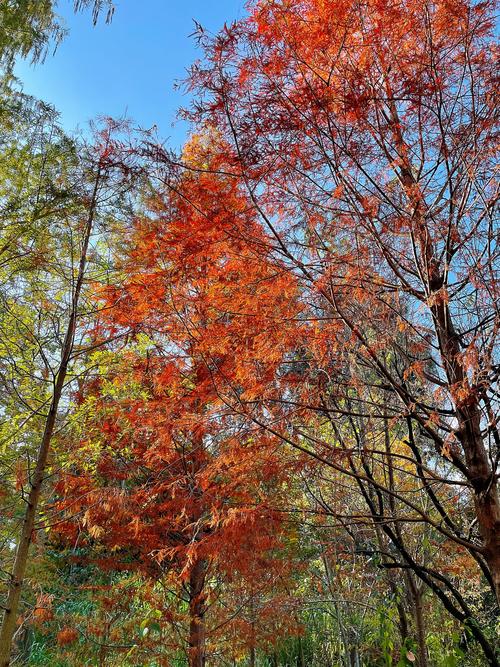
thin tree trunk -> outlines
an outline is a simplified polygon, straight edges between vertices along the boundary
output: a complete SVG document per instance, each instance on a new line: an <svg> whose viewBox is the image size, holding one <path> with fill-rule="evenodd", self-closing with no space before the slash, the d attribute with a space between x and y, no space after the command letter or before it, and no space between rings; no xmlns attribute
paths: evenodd
<svg viewBox="0 0 500 667"><path fill-rule="evenodd" d="M399 598L399 593L397 585L390 570L386 570L387 574L387 578L391 592L396 602L396 607L398 612L399 624L402 646L409 636L409 627L405 609L403 604ZM388 420L384 418L384 443L390 491L395 491L394 478L394 469L391 449L390 432ZM385 550L384 541L379 527L375 524L375 529L378 543L381 552ZM396 516L396 506L394 496L389 495L389 502L392 516ZM394 529L402 542L403 542L398 523L395 523ZM384 413L387 408L386 400L383 399Z"/></svg>
<svg viewBox="0 0 500 667"><path fill-rule="evenodd" d="M425 621L423 616L422 591L417 584L411 572L407 572L406 577L410 591L413 609L413 613L415 624L417 644L418 645L417 664L418 667L428 667Z"/></svg>
<svg viewBox="0 0 500 667"><path fill-rule="evenodd" d="M417 633L418 644L419 648L418 663L419 667L428 667L425 622L423 613L422 598L422 592L419 587L416 587L415 608L415 618Z"/></svg>
<svg viewBox="0 0 500 667"><path fill-rule="evenodd" d="M87 263L87 256L90 238L93 227L97 197L101 174L100 167L97 172L83 239L78 271L72 299L70 315L61 353L61 359L55 379L53 393L33 474L30 481L30 487L21 533L16 550L12 572L9 580L7 596L0 633L0 667L8 667L10 660L19 609L22 587L27 565L32 536L38 510L42 487L60 402L73 349L79 301Z"/></svg>
<svg viewBox="0 0 500 667"><path fill-rule="evenodd" d="M206 643L206 631L204 619L205 609L204 590L206 570L206 562L202 560L198 560L193 567L190 577L189 585L190 599L189 605L190 613L189 644L189 667L204 667L206 662L205 641Z"/></svg>

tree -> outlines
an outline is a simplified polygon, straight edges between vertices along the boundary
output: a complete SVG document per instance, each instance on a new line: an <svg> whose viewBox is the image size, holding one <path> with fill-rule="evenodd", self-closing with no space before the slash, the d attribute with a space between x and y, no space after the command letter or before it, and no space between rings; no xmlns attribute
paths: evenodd
<svg viewBox="0 0 500 667"><path fill-rule="evenodd" d="M2 389L6 398L3 410L6 419L3 436L8 455L4 458L7 466L16 458L16 475L4 475L10 497L16 496L26 504L22 511L9 509L11 519L21 518L22 525L17 535L15 521L8 523L11 529L4 569L9 566L0 643L0 664L9 664L13 638L16 627L23 582L34 532L54 434L66 408L67 387L84 369L83 359L89 324L88 302L86 296L91 274L103 273L104 267L100 266L95 234L121 193L129 189L131 172L117 157L118 143L110 136L118 128L112 123L97 136L95 146L77 152L74 144L63 136L50 115L47 131L44 116L40 116L41 146L31 145L25 149L31 162L26 168L27 180L11 178L9 183L19 186L19 192L10 192L4 207L13 218L6 217L2 292L3 310L1 323L3 331ZM49 143L53 135L62 138L59 146Z"/></svg>
<svg viewBox="0 0 500 667"><path fill-rule="evenodd" d="M71 427L62 428L48 473L59 480L51 517L56 556L71 562L73 549L92 609L85 614L63 613L49 622L58 626L61 651L79 661L84 643L97 645L88 653L104 664L112 652L133 662L179 659L181 649L196 667L210 661L355 665L364 660L377 665L499 664L494 642L500 580L498 472L498 257L496 160L498 119L493 4L471 0L366 0L252 0L247 16L214 36L197 30L205 57L193 67L188 84L195 98L187 115L197 131L178 157L148 139L141 145L140 158L148 160L147 197L140 215L129 215L132 231L117 246L120 275L85 304L90 323L81 329L86 349L105 348L92 356L73 395L67 393L60 407L71 407ZM71 245L71 235L46 234L43 220L89 209L59 191L57 150L46 159L27 150L37 169L20 171L9 142L4 172L23 195L17 198L4 186L1 203L20 235L9 233L3 253L2 374L3 430L14 443L1 461L9 526L16 519L28 479L38 429L17 436L26 409L40 427L60 345L61 311L53 298L45 320L40 286L65 284L68 273L50 268L41 240L49 240L61 258ZM36 331L20 347L13 344L21 330ZM45 120L32 136L45 141ZM290 591L300 591L299 605L290 605ZM41 591L37 617L50 593ZM18 450L25 454L21 466L13 463ZM89 621L95 611L105 629ZM275 621L268 621L273 604L278 608ZM108 591L115 582L120 599Z"/></svg>
<svg viewBox="0 0 500 667"><path fill-rule="evenodd" d="M130 640L128 649L140 663L148 652L167 657L179 649L187 655L191 666L205 665L206 658L238 649L231 628L242 643L252 640L241 617L261 592L272 599L266 605L273 611L275 632L292 629L294 624L286 621L286 610L293 608L293 599L283 591L281 580L289 577L291 562L279 554L287 528L269 506L271 497L279 493L280 481L273 478L273 469L280 469L267 442L235 442L236 434L217 419L206 421L207 403L200 414L200 395L204 394L203 378L191 379L182 360L177 369L163 355L156 357L154 349L143 342L145 352L134 358L130 352L125 354L122 364L114 362L112 372L98 379L80 407L84 437L78 449L72 445L68 455L71 466L55 488L59 499L55 508L62 515L54 527L64 544L77 546L77 562L96 564L100 570L133 573L139 578L134 598L143 599L156 615L151 617L161 630L146 641ZM220 646L220 639L229 632L228 644ZM263 643L264 633L253 642Z"/></svg>
<svg viewBox="0 0 500 667"><path fill-rule="evenodd" d="M33 63L43 59L52 40L57 45L64 37L65 31L56 14L53 0L6 0L0 7L0 71L5 75L11 75L16 56L30 57ZM92 6L94 24L100 14L105 8L107 12L106 20L110 21L114 10L112 0L76 0L73 5L76 12Z"/></svg>
<svg viewBox="0 0 500 667"><path fill-rule="evenodd" d="M270 436L244 431L240 418L225 411L213 382L205 351L217 349L219 367L235 368L238 362L230 354L232 324L260 356L264 367L269 349L254 321L235 323L226 303L235 308L245 280L252 285L253 299L262 299L263 319L280 306L281 294L274 301L265 290L266 259L246 253L238 233L239 216L246 204L236 185L222 176L183 175L163 198L157 194L150 203L151 215L137 218L122 266L123 283L106 289L104 315L95 335L109 337L127 334L137 341L138 351L129 346L117 368L99 375L80 390L86 398L81 409L86 428L79 450L70 455L71 469L58 486L60 512L67 510L70 516L56 528L81 546L84 534L89 545L96 544L95 557L102 566L135 571L170 590L187 605L185 645L190 666L201 667L217 648L217 637L232 630L253 648L271 638L269 628L256 638L242 615L249 608L263 615L273 609L274 622L266 615L277 640L279 627L291 633L297 624L285 615L292 602L280 581L287 580L292 563L279 555L287 529L273 508L286 489L283 463ZM196 164L203 159L204 139L195 138L186 148L185 158ZM179 626L183 617L164 610L159 619ZM186 198L211 207L210 215L196 212ZM246 375L265 376L262 368L239 370ZM260 624L256 617L249 622L254 629ZM233 591L233 604L226 592Z"/></svg>
<svg viewBox="0 0 500 667"><path fill-rule="evenodd" d="M466 623L470 612L438 572L426 572L405 548L394 527L403 520L381 509L383 499L401 498L409 511L470 552L499 599L499 507L497 483L497 418L498 245L495 241L494 213L499 197L493 174L498 113L493 103L495 74L492 8L488 3L385 3L311 2L255 2L248 17L213 37L199 31L206 59L192 69L191 86L198 93L189 118L216 128L231 147L233 177L245 185L255 211L270 235L274 257L299 281L305 306L303 317L316 322L304 345L305 383L295 397L295 408L309 410L315 428L292 432L290 402L276 394L274 400L286 408L280 429L275 415L265 426L299 449L306 448L370 488L363 492L371 514L401 556L391 567L413 570L456 618ZM374 476L367 461L366 419L370 422L372 450L383 451L388 421L410 445L413 469L420 479L437 520L390 487L390 468L382 485ZM357 442L359 467L341 466L325 453L333 449L328 439L318 437L318 419L330 420L346 452ZM453 517L432 490L432 479L442 471L450 486L459 481L461 515ZM491 647L473 622L475 633L493 665L497 663ZM352 435L347 441L339 429L341 419ZM399 456L389 444L388 455L395 463Z"/></svg>

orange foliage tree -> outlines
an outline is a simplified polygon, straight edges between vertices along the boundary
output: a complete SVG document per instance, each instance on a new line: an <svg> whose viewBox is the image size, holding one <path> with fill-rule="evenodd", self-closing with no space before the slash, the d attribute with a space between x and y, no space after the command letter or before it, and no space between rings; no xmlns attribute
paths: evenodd
<svg viewBox="0 0 500 667"><path fill-rule="evenodd" d="M500 505L498 497L498 282L499 248L495 233L494 213L498 202L498 187L494 175L498 118L492 2L371 0L361 5L351 0L252 1L248 16L213 37L198 31L206 58L192 68L190 83L197 96L188 118L217 130L231 148L231 174L242 186L269 239L269 255L295 279L300 296L302 358L295 361L303 382L281 394L269 388L258 397L269 410L257 417L253 401L246 402L247 416L295 447L356 478L370 517L378 523L398 557L385 557L384 567L409 570L434 593L454 617L470 626L492 664L498 664L465 599L443 572L426 567L406 546L403 527L417 520L431 525L438 535L471 555L497 601L500 595ZM394 470L408 456L428 504L414 503L415 497L395 481ZM435 484L460 488L460 510L434 492ZM392 445L403 438L410 451L402 455ZM386 466L382 480L374 473L374 465ZM226 393L235 410L241 411L241 396L235 401ZM297 417L307 415L298 429ZM284 408L279 422L278 403Z"/></svg>
<svg viewBox="0 0 500 667"><path fill-rule="evenodd" d="M211 375L238 377L248 397L264 392L272 379L283 350L292 344L293 327L282 326L296 287L286 271L278 276L275 263L266 262L266 237L259 231L239 184L222 176L181 174L166 196L149 201L150 214L136 220L123 264L124 283L106 290L103 296L109 306L106 317L96 328L96 335L117 338L125 333L136 342L122 352L109 350L108 372L80 388L85 432L77 449L69 453L70 471L59 481L57 509L68 516L55 529L68 540L89 547L92 561L110 569L135 571L154 581L166 582L187 604L187 650L190 666L199 667L218 650L216 637L233 633L233 647L253 649L299 630L292 610L291 551L283 558L289 528L279 511L287 490L288 468L273 436L251 427L222 401ZM185 159L201 162L209 138L195 138L185 151ZM234 356L235 341L252 350L252 359ZM181 617L167 608L162 618L178 625ZM260 238L259 250L244 244L243 237ZM266 620L266 631L255 632ZM289 467L299 465L295 456ZM280 354L273 352L279 340Z"/></svg>

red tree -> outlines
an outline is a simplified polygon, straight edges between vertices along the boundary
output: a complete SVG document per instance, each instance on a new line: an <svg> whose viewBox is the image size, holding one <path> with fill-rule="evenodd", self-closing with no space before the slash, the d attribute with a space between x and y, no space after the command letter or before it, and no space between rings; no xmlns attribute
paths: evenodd
<svg viewBox="0 0 500 667"><path fill-rule="evenodd" d="M278 511L286 488L286 465L273 437L251 428L233 411L228 412L212 376L229 376L246 388L247 396L264 392L282 355L272 354L279 339L283 349L293 328L282 325L295 285L287 273L276 275L276 266L265 261L267 240L254 223L252 213L236 182L223 176L182 174L166 196L150 201L151 215L136 221L123 267L124 282L103 294L110 308L96 335L112 335L127 332L138 341L137 347L116 356L117 368L82 388L83 412L89 411L85 437L71 457L73 470L60 481L58 510L69 512L69 519L56 529L75 541L82 531L89 546L95 544L97 562L109 568L134 570L154 580L168 579L189 604L189 664L198 667L206 663L207 633L231 624L231 616L239 617L260 592L284 591L280 582L289 578L291 563L278 554L288 531ZM209 625L206 621L207 610L214 602L213 582L219 580L253 591L246 602L240 599L241 611L230 609ZM204 141L195 140L186 148L185 159L202 161ZM293 616L277 615L276 638L280 622L288 633L294 627ZM233 356L235 342L252 349L252 359ZM245 246L244 236L261 239L258 248ZM283 610L288 603L286 594L282 599ZM255 647L255 637L247 639Z"/></svg>
<svg viewBox="0 0 500 667"><path fill-rule="evenodd" d="M494 176L498 111L494 103L497 87L492 3L453 2L370 1L362 5L351 0L293 0L289 2L252 2L247 17L212 38L199 31L206 58L192 69L191 84L197 95L190 118L216 128L231 148L233 177L245 186L254 211L270 238L269 254L295 277L304 308L301 318L311 321L303 349L303 383L292 398L309 425L324 421L349 458L346 466L331 458L325 463L357 478L371 517L382 524L387 538L401 558L385 565L413 571L438 597L455 617L467 623L472 611L441 572L426 572L405 546L401 520L393 520L396 500L450 541L470 552L498 600L500 580L500 511L498 479L498 256L494 216L498 201L498 187ZM303 423L300 435L294 433L296 412L290 413L290 394L266 393L260 399L284 406L281 423L274 409L264 415L265 426L289 443L323 457L332 445ZM391 430L407 440L413 465L431 504L429 513L392 486L398 455L391 447ZM432 489L434 476L450 485L460 484L461 516L442 503ZM387 482L376 481L371 464L372 456L385 456ZM492 650L476 625L474 631L493 665L497 663Z"/></svg>

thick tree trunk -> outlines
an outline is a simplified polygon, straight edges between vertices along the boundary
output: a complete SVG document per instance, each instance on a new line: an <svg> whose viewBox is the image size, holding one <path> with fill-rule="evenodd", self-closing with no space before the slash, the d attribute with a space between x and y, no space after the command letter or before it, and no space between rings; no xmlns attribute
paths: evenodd
<svg viewBox="0 0 500 667"><path fill-rule="evenodd" d="M18 542L8 588L0 634L0 667L6 667L10 664L13 640L16 628L23 582L26 570L31 543L49 454L60 402L73 349L80 296L87 264L88 247L93 226L97 196L101 173L100 168L97 173L84 234L77 277L74 289L66 333L61 352L61 359L56 376L50 407L47 415L43 434L37 457L35 468L30 481L30 490L20 536Z"/></svg>
<svg viewBox="0 0 500 667"><path fill-rule="evenodd" d="M472 406L458 409L459 422L460 426L459 437L462 443L470 475L470 481L474 490L474 501L479 530L483 540L483 552L490 571L497 600L500 605L500 506L497 482L491 469L481 436L480 425L480 413L477 404Z"/></svg>
<svg viewBox="0 0 500 667"><path fill-rule="evenodd" d="M206 631L204 619L205 607L204 589L206 572L206 562L202 560L198 560L193 567L190 577L189 585L190 599L189 604L190 616L189 639L189 667L204 667L206 663L205 645L206 637Z"/></svg>
<svg viewBox="0 0 500 667"><path fill-rule="evenodd" d="M477 394L474 388L469 387L469 381L460 361L461 350L447 304L437 304L432 310L439 341L441 355L450 386L450 390L455 404L458 427L456 434L462 446L470 482L474 491L474 502L479 531L483 540L483 553L491 574L497 600L500 604L500 502L497 481L491 466L481 433L481 411Z"/></svg>

